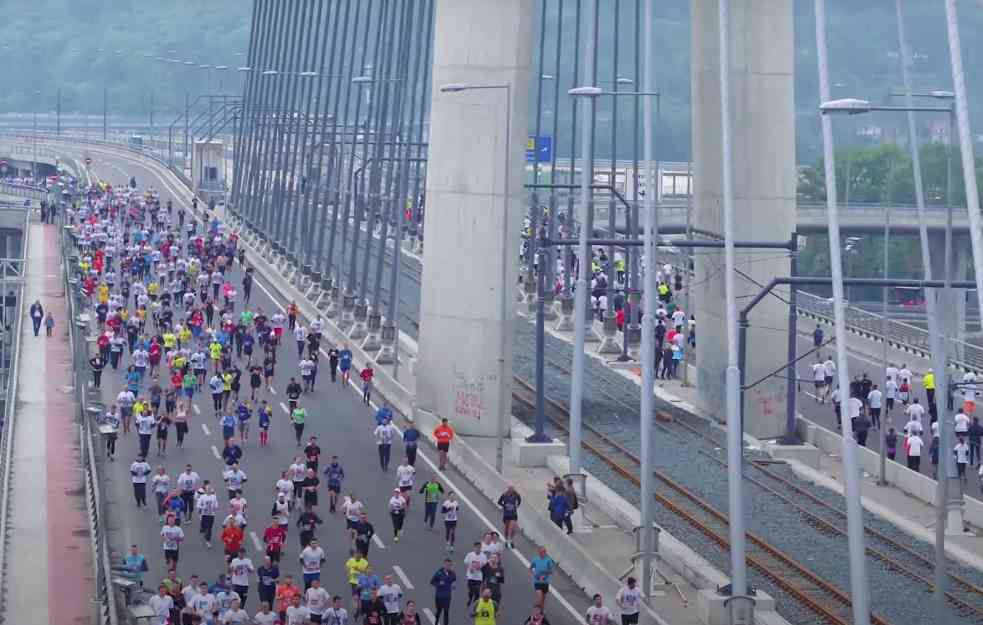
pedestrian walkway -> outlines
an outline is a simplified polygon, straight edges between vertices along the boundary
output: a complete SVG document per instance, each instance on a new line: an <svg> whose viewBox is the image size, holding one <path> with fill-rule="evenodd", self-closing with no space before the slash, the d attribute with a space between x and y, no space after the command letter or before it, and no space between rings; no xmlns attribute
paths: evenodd
<svg viewBox="0 0 983 625"><path fill-rule="evenodd" d="M45 336L44 326L36 337L29 319L24 320L19 340L20 362L17 383L17 408L12 466L6 576L8 586L5 622L20 625L43 625L88 622L93 570L83 491L80 478L71 353L61 270L59 226L34 223L30 224L23 315L37 299L56 322L51 338Z"/></svg>

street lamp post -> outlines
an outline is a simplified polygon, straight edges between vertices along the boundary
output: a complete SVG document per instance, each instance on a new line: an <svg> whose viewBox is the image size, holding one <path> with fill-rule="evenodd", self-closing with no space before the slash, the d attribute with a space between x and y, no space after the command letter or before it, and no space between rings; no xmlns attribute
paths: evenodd
<svg viewBox="0 0 983 625"><path fill-rule="evenodd" d="M505 148L504 201L502 232L501 284L500 305L501 323L505 325L508 318L509 287L508 282L508 260L510 252L508 244L508 237L510 229L511 177L510 179L511 159L512 105L511 101L512 87L511 82L501 84L447 84L440 87L441 92L448 93L481 90L504 90L506 101L506 132L504 140ZM496 469L499 474L503 474L505 424L511 412L505 409L508 404L504 397L500 404L496 434ZM504 391L506 383L506 358L508 338L504 327L500 329L499 363L499 382ZM537 434L541 434L542 430L537 422Z"/></svg>
<svg viewBox="0 0 983 625"><path fill-rule="evenodd" d="M863 515L857 443L849 434L848 410L841 411L842 436L841 442L847 511L847 530L853 625L868 625L870 621L870 595L864 544ZM821 118L832 290L834 314L834 329L837 381L841 398L849 388L846 343L843 270L840 252L840 228L836 181L834 143L831 119L825 114ZM820 102L830 98L830 85L826 28L825 0L814 0L815 25Z"/></svg>
<svg viewBox="0 0 983 625"><path fill-rule="evenodd" d="M952 305L952 291L950 267L952 236L951 165L947 166L947 221L944 251L943 291L926 293L927 320L929 329L929 342L937 388L948 394L948 372L949 322ZM955 488L960 488L955 473L954 458L950 452L953 448L953 421L947 413L939 414L939 398L935 400L935 411L940 424L940 451L942 470L936 481L936 505L935 576L934 595L936 622L944 622L946 575L945 539L949 505L948 496L950 484L956 483ZM864 99L848 98L823 102L820 107L822 115L839 114L855 115L878 111L912 114L917 112L946 113L950 121L950 136L955 123L955 106L910 106L874 105ZM931 279L931 267L924 210L919 210L920 231L922 240L922 261L926 279ZM919 95L942 100L952 100L952 93L938 91ZM948 411L947 405L943 405L942 410ZM951 153L951 140L947 151ZM844 440L848 436L844 428Z"/></svg>
<svg viewBox="0 0 983 625"><path fill-rule="evenodd" d="M654 192L647 192L645 198L644 246L645 266L643 295L645 299L642 321L642 377L640 427L642 440L641 476L642 510L641 527L643 548L642 591L647 598L651 593L651 554L654 550L652 538L652 475L654 470L651 440L652 436L654 373L655 292L656 252L658 229ZM590 253L587 249L590 175L585 171L581 181L582 185L580 245L576 296L574 362L574 374L571 380L570 427L570 473L580 473L579 459L574 465L574 449L580 447L580 433L581 387L586 319L586 281L583 277L590 266ZM652 90L629 92L604 90L595 86L581 86L569 90L568 95L584 98L591 103L599 96L625 97L644 97L644 155L649 189L655 189L655 180L651 99L660 97L659 93ZM654 67L651 32L647 32L645 43L645 87L654 86ZM647 20L652 20L651 0L646 5ZM585 132L585 146L589 147L590 142ZM576 422L573 415L576 410Z"/></svg>

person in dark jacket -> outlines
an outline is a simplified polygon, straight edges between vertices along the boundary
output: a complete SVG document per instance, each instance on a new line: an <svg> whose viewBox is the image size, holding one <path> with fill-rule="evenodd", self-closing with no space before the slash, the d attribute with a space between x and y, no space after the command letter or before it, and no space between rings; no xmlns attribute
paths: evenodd
<svg viewBox="0 0 983 625"><path fill-rule="evenodd" d="M39 300L37 300L30 306L29 313L33 326L34 337L38 337L44 315L44 310Z"/></svg>
<svg viewBox="0 0 983 625"><path fill-rule="evenodd" d="M970 453L970 465L975 466L980 464L981 439L983 439L983 426L979 422L979 417L973 417L973 421L968 430Z"/></svg>
<svg viewBox="0 0 983 625"><path fill-rule="evenodd" d="M445 558L443 566L434 573L430 581L430 585L434 587L435 597L435 609L434 624L439 623L442 614L443 616L443 625L449 625L449 610L451 602L452 594L456 580L456 574L453 570L453 564L451 559Z"/></svg>

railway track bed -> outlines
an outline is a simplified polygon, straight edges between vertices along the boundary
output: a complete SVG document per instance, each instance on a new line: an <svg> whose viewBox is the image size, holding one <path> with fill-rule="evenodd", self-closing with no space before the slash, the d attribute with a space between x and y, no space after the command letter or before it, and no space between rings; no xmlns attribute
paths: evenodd
<svg viewBox="0 0 983 625"><path fill-rule="evenodd" d="M798 479L784 465L748 463L745 470L748 520L748 564L751 582L776 597L780 612L792 623L851 623L848 572L842 497ZM725 460L715 430L707 424L678 421L661 425L656 434L657 522L725 572L729 569L726 516L717 511L726 510ZM933 622L931 610L932 547L914 540L868 514L866 541L875 623L918 624ZM585 463L591 472L637 504L638 494L637 422L633 431L627 422L609 437L607 428L593 428L588 414L584 433ZM983 573L950 563L953 573L948 584L948 604L955 623L983 623ZM515 414L534 414L532 389L521 380L515 387ZM561 403L549 401L546 411L553 433L565 435L566 409ZM689 463L681 464L677 455L661 453L670 448L690 450Z"/></svg>

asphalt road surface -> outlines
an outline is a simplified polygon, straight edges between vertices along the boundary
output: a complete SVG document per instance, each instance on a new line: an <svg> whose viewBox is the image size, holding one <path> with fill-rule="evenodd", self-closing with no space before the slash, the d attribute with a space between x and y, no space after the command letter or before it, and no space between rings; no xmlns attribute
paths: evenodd
<svg viewBox="0 0 983 625"><path fill-rule="evenodd" d="M421 495L415 495L407 517L403 538L395 544L386 505L395 484L394 468L401 461L400 444L394 444L393 461L388 473L381 472L373 434L373 409L362 404L359 391L332 382L323 366L314 392L301 398L309 413L304 437L317 436L322 450L322 470L331 455L338 455L346 473L344 492L354 491L362 499L377 534L368 559L378 575L391 574L429 618L434 605L429 579L447 555L440 525L431 533L424 529ZM244 546L257 567L263 558L262 532L269 523L275 481L299 452L287 417L284 390L290 376L299 376L294 342L291 336L280 349L273 391L263 391L261 396L271 402L275 411L268 448L259 448L254 416L251 437L243 446L242 468L249 477L243 492L249 504L248 525ZM116 463L105 463L105 489L115 533L114 548L121 552L130 544L137 544L149 560L148 586L165 576L159 524L152 494L148 494L149 506L139 510L135 505L128 469L138 452L137 435L120 435ZM203 478L215 483L220 505L217 526L228 511L227 496L220 477L224 466L218 455L222 446L221 429L211 409L210 397L205 389L195 396L189 434L183 449L174 449L174 433L172 429L166 458L155 457L153 440L148 461L154 469L163 464L173 481L189 462ZM453 559L459 578L452 605L451 623L466 622L463 558L472 542L491 529L500 530L500 512L459 474L451 469L436 476L446 489L454 490L463 504ZM326 589L349 600L344 565L350 546L342 515L328 515L323 482L319 510L325 521L317 534L328 557L321 576ZM521 537L505 556L506 574L503 618L508 622L523 622L532 600L532 586L527 564L536 547ZM196 523L184 526L186 538L180 554L179 575L185 580L193 573L212 582L223 569L221 542L213 536L213 550L206 549ZM160 189L163 203L170 199L180 205L153 171L126 158L93 153L92 170L101 178L120 183L134 174L141 186L152 185ZM552 581L555 593L548 602L547 615L553 624L578 623L587 605L582 591L561 574ZM300 580L298 530L292 524L281 566L281 577L288 573ZM258 279L249 305L271 314L279 306ZM436 473L431 448L423 446L417 462L417 487ZM122 387L122 365L119 373L107 368L103 376L103 399L109 404ZM249 599L250 614L257 608L254 581ZM64 152L81 157L82 149L66 148ZM240 281L238 266L232 279L235 285ZM244 376L242 385L248 389L248 378Z"/></svg>

